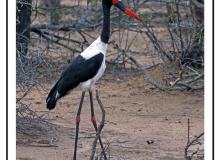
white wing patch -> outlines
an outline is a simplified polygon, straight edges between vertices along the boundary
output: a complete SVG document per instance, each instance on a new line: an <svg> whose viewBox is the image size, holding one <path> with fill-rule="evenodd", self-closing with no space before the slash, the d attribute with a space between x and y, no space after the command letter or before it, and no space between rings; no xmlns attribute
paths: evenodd
<svg viewBox="0 0 220 160"><path fill-rule="evenodd" d="M59 98L60 94L59 95L58 90L55 97L55 101L56 100Z"/></svg>
<svg viewBox="0 0 220 160"><path fill-rule="evenodd" d="M49 97L48 100L46 102L47 104L50 100L50 99Z"/></svg>

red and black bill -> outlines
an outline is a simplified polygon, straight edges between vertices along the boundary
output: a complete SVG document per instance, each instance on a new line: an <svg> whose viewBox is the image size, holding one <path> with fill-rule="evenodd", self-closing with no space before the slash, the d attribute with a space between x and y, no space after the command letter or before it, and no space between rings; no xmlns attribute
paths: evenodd
<svg viewBox="0 0 220 160"><path fill-rule="evenodd" d="M114 5L122 11L131 17L137 19L141 21L144 21L142 19L131 10L128 8L127 9L125 5L122 1L121 3L121 0L112 0L113 4Z"/></svg>

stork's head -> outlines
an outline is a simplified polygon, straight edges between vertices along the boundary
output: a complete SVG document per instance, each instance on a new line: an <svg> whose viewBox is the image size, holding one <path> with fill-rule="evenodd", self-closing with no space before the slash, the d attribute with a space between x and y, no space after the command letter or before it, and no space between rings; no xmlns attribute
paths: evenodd
<svg viewBox="0 0 220 160"><path fill-rule="evenodd" d="M122 0L105 0L107 1L118 8L126 14L133 18L137 19L141 21L144 21L142 19L131 10L128 8L126 6L123 2L120 1Z"/></svg>

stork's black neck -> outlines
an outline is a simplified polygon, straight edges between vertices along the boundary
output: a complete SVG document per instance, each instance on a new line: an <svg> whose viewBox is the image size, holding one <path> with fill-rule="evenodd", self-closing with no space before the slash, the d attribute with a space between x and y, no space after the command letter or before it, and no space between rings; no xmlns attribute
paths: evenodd
<svg viewBox="0 0 220 160"><path fill-rule="evenodd" d="M110 31L110 11L111 5L107 4L104 0L102 1L103 3L102 2L103 12L104 17L103 22L103 26L101 34L101 41L105 43L108 43L109 39Z"/></svg>

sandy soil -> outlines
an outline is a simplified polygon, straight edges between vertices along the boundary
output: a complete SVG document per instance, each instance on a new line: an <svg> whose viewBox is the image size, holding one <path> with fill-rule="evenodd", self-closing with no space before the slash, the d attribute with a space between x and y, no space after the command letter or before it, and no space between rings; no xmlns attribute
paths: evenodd
<svg viewBox="0 0 220 160"><path fill-rule="evenodd" d="M125 70L117 71L107 70L102 78L98 82L96 86L106 111L106 118L105 125L101 134L102 139L104 143L108 157L113 160L159 160L177 160L184 159L184 149L187 143L187 133L188 127L187 119L190 118L190 141L204 131L204 102L203 91L180 91L164 92L157 89L147 82L146 77L139 71ZM58 103L55 109L49 112L50 122L57 125L56 135L49 132L40 136L34 138L30 136L17 132L17 160L70 160L73 156L75 129L75 118L81 94L80 90L76 89ZM94 139L95 133L93 126L90 120L90 109L89 96L87 92L84 102L82 110L78 145L77 158L81 160L85 160L89 159L91 152L91 147ZM48 94L44 92L39 93L35 88L23 101L31 106L31 109L40 114L47 112L45 100ZM94 98L95 114L99 125L101 118L101 112L98 104L95 98L95 91ZM151 70L152 75L156 75L160 79L160 71L162 67ZM44 85L47 93L55 83L55 79L51 84L45 83ZM194 151L198 146L200 149L199 153L203 152L203 145L195 145L197 146L189 150ZM52 146L48 144L53 138L59 138L56 142L54 141ZM154 143L148 145L147 141L153 139ZM97 156L100 152L100 146L97 145ZM198 154L196 159L200 157Z"/></svg>

